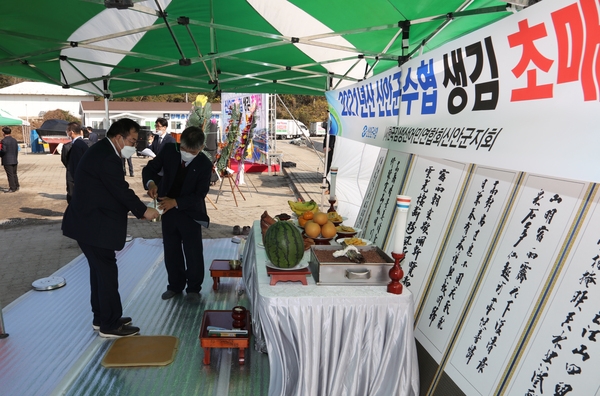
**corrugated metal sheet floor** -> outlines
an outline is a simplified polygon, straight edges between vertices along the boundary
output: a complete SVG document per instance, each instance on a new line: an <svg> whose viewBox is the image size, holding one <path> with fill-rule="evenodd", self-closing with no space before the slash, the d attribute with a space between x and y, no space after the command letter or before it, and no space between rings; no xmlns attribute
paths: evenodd
<svg viewBox="0 0 600 396"><path fill-rule="evenodd" d="M11 325L5 330L11 335L0 341L0 393L5 396L54 395L264 395L268 393L269 365L267 356L254 350L253 343L246 353L246 366L238 366L237 350L225 349L212 349L210 366L202 364L203 354L198 337L204 309L230 309L237 305L250 306L241 278L222 278L218 292L212 291L212 281L208 269L213 259L232 259L238 256L238 246L228 238L203 240L206 272L200 303L195 305L186 301L181 295L167 301L161 300L160 295L166 288L166 273L163 262L162 239L137 239L129 243L117 255L119 269L120 291L125 316L131 316L143 335L172 335L179 338L179 346L174 362L166 367L111 369L103 368L101 361L113 341L99 337L92 329L92 317L89 301L89 271L85 257L81 255L52 275L65 278L67 284L62 288L50 291L31 291L20 297L4 309L4 320Z"/></svg>

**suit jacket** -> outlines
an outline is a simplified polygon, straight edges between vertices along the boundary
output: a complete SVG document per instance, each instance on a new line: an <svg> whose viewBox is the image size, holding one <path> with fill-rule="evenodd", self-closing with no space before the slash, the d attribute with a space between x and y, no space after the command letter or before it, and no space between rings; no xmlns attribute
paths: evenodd
<svg viewBox="0 0 600 396"><path fill-rule="evenodd" d="M69 152L72 146L72 141L64 144L63 145L61 151L61 161L65 167L66 169L68 165L68 158Z"/></svg>
<svg viewBox="0 0 600 396"><path fill-rule="evenodd" d="M7 134L2 141L2 150L1 155L2 159L1 161L2 165L18 165L18 144L16 140L11 136Z"/></svg>
<svg viewBox="0 0 600 396"><path fill-rule="evenodd" d="M74 181L74 176L78 165L81 159L88 148L88 146L82 138L77 138L72 142L72 146L68 152L67 163L67 180Z"/></svg>
<svg viewBox="0 0 600 396"><path fill-rule="evenodd" d="M209 190L212 170L212 163L205 154L199 153L187 166L188 170L181 191L180 196L176 198L177 202L177 209L188 215L201 224L208 227L209 219L206 208L205 202L205 198ZM181 166L181 156L178 148L176 144L168 144L163 149L156 157L149 161L142 171L142 177L145 188L151 179L158 185L158 197L165 197L173 185L178 170ZM162 179L158 174L163 171Z"/></svg>
<svg viewBox="0 0 600 396"><path fill-rule="evenodd" d="M113 147L109 139L102 139L87 150L81 159L75 173L75 183L72 199L63 216L62 229L64 235L81 242L97 247L114 250L120 250L124 247L127 230L127 217L129 210L138 218L142 218L147 207L135 194L130 188L124 177L121 159Z"/></svg>
<svg viewBox="0 0 600 396"><path fill-rule="evenodd" d="M92 145L97 142L98 142L98 134L94 132L90 132L88 137L90 144L91 145Z"/></svg>
<svg viewBox="0 0 600 396"><path fill-rule="evenodd" d="M165 135L161 143L159 143L161 138L157 135L155 135L151 145L150 144L150 148L157 156L161 150L169 143L175 143L176 141L174 137L169 134L165 134Z"/></svg>

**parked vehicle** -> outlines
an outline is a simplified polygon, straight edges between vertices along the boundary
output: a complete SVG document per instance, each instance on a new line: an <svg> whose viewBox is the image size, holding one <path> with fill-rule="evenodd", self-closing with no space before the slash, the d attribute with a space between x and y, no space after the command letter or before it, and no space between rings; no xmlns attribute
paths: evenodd
<svg viewBox="0 0 600 396"><path fill-rule="evenodd" d="M308 137L310 134L308 129L302 122L295 120L289 119L276 119L276 129L275 134L276 138L286 139L290 139L300 137Z"/></svg>
<svg viewBox="0 0 600 396"><path fill-rule="evenodd" d="M324 136L326 133L326 123L320 122L311 122L310 125L310 136Z"/></svg>

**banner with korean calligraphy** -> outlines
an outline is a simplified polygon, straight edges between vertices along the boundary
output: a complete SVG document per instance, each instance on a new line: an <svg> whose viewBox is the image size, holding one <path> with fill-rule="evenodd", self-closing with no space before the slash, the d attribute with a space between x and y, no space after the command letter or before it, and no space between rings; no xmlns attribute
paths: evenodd
<svg viewBox="0 0 600 396"><path fill-rule="evenodd" d="M405 257L403 264L404 273L403 284L412 291L417 308L429 278L438 254L447 236L448 230L460 197L464 190L465 179L468 174L468 164L425 157L417 157L412 160L407 180L402 188L401 194L413 197L407 217L407 225L404 245ZM396 231L392 227L384 240L383 248L386 253L391 254ZM381 216L390 220L385 224L390 224L393 213L386 213ZM392 209L395 208L395 193L389 197L392 201ZM368 234L365 238L370 239Z"/></svg>
<svg viewBox="0 0 600 396"><path fill-rule="evenodd" d="M568 255L564 266L551 289L552 293L544 304L544 310L538 325L532 333L528 347L515 357L521 360L515 368L516 373L510 386L504 386L499 390L506 390L508 394L531 395L535 394L574 395L595 395L600 391L600 385L598 381L597 364L600 353L600 311L597 304L600 299L600 286L597 281L597 271L600 271L600 218L599 195L596 188L593 194L597 195L591 204L590 211L577 235L572 254Z"/></svg>
<svg viewBox="0 0 600 396"><path fill-rule="evenodd" d="M502 217L506 212L509 200L515 191L520 173L482 167L478 167L470 178L469 185L447 244L436 271L430 278L431 283L416 324L415 337L425 347L435 360L439 362L448 345L450 337L454 334L456 324L464 310L468 299L471 295L473 285L478 274L485 269L485 259Z"/></svg>
<svg viewBox="0 0 600 396"><path fill-rule="evenodd" d="M268 149L267 119L268 105L267 94L251 94L229 93L221 93L222 109L222 127L225 134L222 140L227 141L226 129L230 122L231 116L231 104L238 104L240 113L239 131L241 131L238 144L245 144L243 161L265 164L267 163ZM246 130L248 120L254 123L255 127L251 130ZM243 139L243 133L249 134Z"/></svg>
<svg viewBox="0 0 600 396"><path fill-rule="evenodd" d="M389 233L389 228L396 204L396 197L399 193L409 161L410 155L405 153L390 151L387 151L387 156L381 170L381 176L375 190L368 193L373 195L371 198L371 207L369 215L365 220L362 237L369 240L379 246L383 246L385 240L385 236Z"/></svg>
<svg viewBox="0 0 600 396"><path fill-rule="evenodd" d="M589 185L585 183L527 175L520 190L479 287L474 292L474 302L460 330L459 336L452 348L445 371L456 384L466 393L490 394L499 382L511 355L533 311L547 286L547 279L554 269L567 241L573 222L577 219Z"/></svg>
<svg viewBox="0 0 600 396"><path fill-rule="evenodd" d="M388 149L381 149L375 162L369 183L356 219L353 226L366 231L368 222L375 202L376 201L375 197L386 160Z"/></svg>

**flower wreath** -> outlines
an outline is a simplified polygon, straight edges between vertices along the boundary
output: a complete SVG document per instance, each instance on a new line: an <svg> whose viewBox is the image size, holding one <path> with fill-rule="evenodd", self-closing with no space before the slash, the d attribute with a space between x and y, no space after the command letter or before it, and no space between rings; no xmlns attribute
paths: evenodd
<svg viewBox="0 0 600 396"><path fill-rule="evenodd" d="M193 126L201 128L206 136L206 133L209 129L209 125L211 121L212 113L212 108L211 104L207 103L209 99L204 95L198 95L192 105L192 108L187 122L186 127ZM204 154L211 159L210 153L203 151Z"/></svg>
<svg viewBox="0 0 600 396"><path fill-rule="evenodd" d="M245 155L249 133L256 125L254 121L254 115L256 108L256 103L253 102L249 110L246 115L246 124L241 134L241 138L239 142L240 134L240 126L242 115L240 111L240 104L236 102L230 106L231 114L228 124L225 129L226 136L226 140L218 145L217 159L216 164L217 172L224 174L228 166L229 159L234 158L239 161L242 161Z"/></svg>

